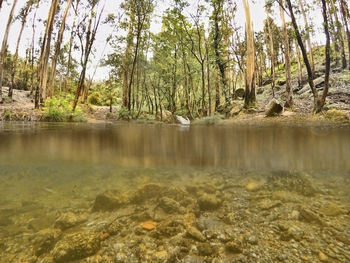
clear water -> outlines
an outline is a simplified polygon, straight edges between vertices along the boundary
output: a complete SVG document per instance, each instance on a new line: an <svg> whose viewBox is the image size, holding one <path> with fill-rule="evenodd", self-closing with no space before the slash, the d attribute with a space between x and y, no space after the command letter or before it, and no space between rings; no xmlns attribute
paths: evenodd
<svg viewBox="0 0 350 263"><path fill-rule="evenodd" d="M32 240L39 231L52 226L61 213L68 211L87 214L91 221L91 209L97 195L109 189L117 189L126 193L150 183L169 185L184 189L190 185L197 186L212 184L218 196L235 193L237 199L231 202L243 206L254 200L276 201L272 195L283 191L300 197L298 205L282 200L282 205L265 210L254 203L249 204L241 211L260 212L267 217L279 215L278 219L269 221L270 227L283 218L282 213L289 214L303 206L318 213L322 220L335 225L337 233L341 232L345 235L338 239L330 234L329 239L337 250L333 250L320 239L313 247L292 257L294 242L280 240L285 259L266 251L265 245L251 245L248 241L243 250L251 253L218 252L210 256L203 256L200 251L189 251L178 257L180 261L192 256L203 262L207 258L222 260L243 260L238 262L316 262L322 258L321 252L332 262L349 262L350 248L346 240L350 234L345 225L349 223L350 197L350 126L335 127L316 125L305 126L287 125L249 125L197 126L185 127L173 125L117 124L56 124L44 123L24 124L4 124L0 127L0 262L14 262L52 260L51 251L36 257L28 247L34 246ZM272 175L282 176L290 171L307 173L307 179L318 192L310 198L302 193L304 186L291 186L294 182L284 181L280 184L270 180ZM318 211L329 202L334 203L342 210L339 215L329 217ZM250 191L248 185L253 182L265 185L262 191ZM98 261L97 256L93 254L90 262L117 262L115 254L105 261ZM259 229L261 222L252 220L247 228ZM300 221L303 225L298 227L316 227L312 223ZM143 262L157 262L140 256L136 260ZM213 240L221 246L226 247L227 241ZM301 241L292 239L299 247ZM103 259L105 252L98 252ZM269 188L269 183L277 189ZM234 186L225 188L225 184ZM277 237L283 235L277 231ZM84 263L88 257L82 257ZM231 226L225 225L226 231ZM321 233L315 230L314 235ZM330 257L335 253L337 258Z"/></svg>

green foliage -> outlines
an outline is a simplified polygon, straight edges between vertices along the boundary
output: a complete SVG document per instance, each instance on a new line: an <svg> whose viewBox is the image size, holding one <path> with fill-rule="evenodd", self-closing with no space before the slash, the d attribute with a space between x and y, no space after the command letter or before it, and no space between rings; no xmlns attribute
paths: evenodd
<svg viewBox="0 0 350 263"><path fill-rule="evenodd" d="M100 106L102 105L101 97L101 93L97 92L92 92L88 97L88 103L93 105Z"/></svg>
<svg viewBox="0 0 350 263"><path fill-rule="evenodd" d="M60 97L62 98L56 97L49 98L45 101L45 105L43 109L44 113L44 117L46 121L68 122L66 121L81 122L86 121L85 117L83 116L83 112L81 108L77 105L75 112L72 112L72 101L73 97L71 96L67 96L65 97Z"/></svg>
<svg viewBox="0 0 350 263"><path fill-rule="evenodd" d="M325 118L331 121L338 122L349 122L349 115L345 112L340 110L334 109L330 109L332 110L328 110L325 114Z"/></svg>
<svg viewBox="0 0 350 263"><path fill-rule="evenodd" d="M126 108L125 107L121 107L118 112L118 119L121 120L129 120L133 119L136 115L136 113L132 111L130 111Z"/></svg>

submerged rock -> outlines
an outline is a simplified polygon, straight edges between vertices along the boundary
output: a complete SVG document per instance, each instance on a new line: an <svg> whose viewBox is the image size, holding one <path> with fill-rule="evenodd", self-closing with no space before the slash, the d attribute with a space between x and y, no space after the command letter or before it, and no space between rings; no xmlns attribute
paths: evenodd
<svg viewBox="0 0 350 263"><path fill-rule="evenodd" d="M297 172L281 171L277 171L272 173L272 175L268 177L266 182L265 187L270 190L286 190L297 193L304 196L310 197L315 195L318 191L311 181L308 178L307 173Z"/></svg>
<svg viewBox="0 0 350 263"><path fill-rule="evenodd" d="M50 251L52 249L54 245L57 241L61 234L61 231L56 229L43 229L38 232L33 242L34 254L37 256L39 256Z"/></svg>
<svg viewBox="0 0 350 263"><path fill-rule="evenodd" d="M221 200L218 199L215 195L211 194L203 194L198 200L198 204L201 210L214 210L219 208L221 204Z"/></svg>
<svg viewBox="0 0 350 263"><path fill-rule="evenodd" d="M160 200L159 204L162 209L166 212L169 213L185 213L185 209L176 201L170 198L166 197L162 197Z"/></svg>
<svg viewBox="0 0 350 263"><path fill-rule="evenodd" d="M335 204L333 203L328 203L320 208L320 212L325 215L328 216L336 216L340 215L344 213L342 209Z"/></svg>
<svg viewBox="0 0 350 263"><path fill-rule="evenodd" d="M141 203L149 199L156 197L161 196L163 191L164 191L164 187L160 185L156 184L147 184L140 188L132 194L131 198L130 198L132 202L137 203Z"/></svg>
<svg viewBox="0 0 350 263"><path fill-rule="evenodd" d="M71 212L68 212L63 214L56 220L55 225L55 227L61 229L61 230L65 230L72 227L77 225L85 221L86 221L86 217L83 215L77 215Z"/></svg>
<svg viewBox="0 0 350 263"><path fill-rule="evenodd" d="M231 241L227 243L226 243L225 247L226 251L230 252L231 253L238 254L243 252L243 250L241 242Z"/></svg>
<svg viewBox="0 0 350 263"><path fill-rule="evenodd" d="M78 232L80 233L75 233L67 235L59 241L56 244L53 250L53 257L55 261L59 263L63 263L84 258L95 254L100 248L100 243L101 241L99 236L93 233L85 232Z"/></svg>
<svg viewBox="0 0 350 263"><path fill-rule="evenodd" d="M100 194L96 197L92 211L109 211L120 208L121 207L126 204L127 200L127 198L119 193L119 191L115 190L108 190L101 194Z"/></svg>
<svg viewBox="0 0 350 263"><path fill-rule="evenodd" d="M186 227L187 234L191 237L199 241L200 241L204 242L206 239L202 233L196 228L194 226L188 225Z"/></svg>

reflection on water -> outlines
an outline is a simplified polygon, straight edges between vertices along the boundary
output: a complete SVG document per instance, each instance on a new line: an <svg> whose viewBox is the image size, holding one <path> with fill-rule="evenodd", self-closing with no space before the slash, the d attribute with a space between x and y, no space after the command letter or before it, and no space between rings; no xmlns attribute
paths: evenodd
<svg viewBox="0 0 350 263"><path fill-rule="evenodd" d="M188 166L205 167L211 166L218 167L224 166L233 168L265 170L276 169L321 170L327 169L336 170L350 170L349 158L350 154L350 127L337 129L317 127L269 126L197 126L185 128L176 126L152 125L75 125L58 125L38 124L34 126L17 127L17 132L0 132L0 161L4 164L8 163L37 162L41 163L52 160L62 160L111 164L128 166L155 167L163 166L170 167Z"/></svg>
<svg viewBox="0 0 350 263"><path fill-rule="evenodd" d="M5 124L0 127L0 263L17 262L231 262L350 262L350 193L348 189L350 182L350 127L291 126L193 126L121 124L108 125L72 124Z"/></svg>

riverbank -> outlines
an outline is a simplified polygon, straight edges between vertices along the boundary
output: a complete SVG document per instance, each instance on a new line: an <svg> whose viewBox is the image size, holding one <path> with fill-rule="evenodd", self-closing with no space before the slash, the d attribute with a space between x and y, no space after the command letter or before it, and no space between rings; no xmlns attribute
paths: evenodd
<svg viewBox="0 0 350 263"><path fill-rule="evenodd" d="M225 109L221 108L219 113L215 115L191 120L191 123L208 125L219 124L223 125L233 123L251 124L258 123L316 123L330 124L337 123L350 123L350 70L339 71L334 68L331 76L330 87L326 105L323 112L316 114L312 114L313 104L313 98L310 90L306 84L301 87L297 87L297 80L293 77L294 96L293 94L294 107L291 109L284 108L272 117L266 117L266 109L269 102L273 100L272 90L269 84L257 89L257 104L254 109L248 111L243 109L243 98L238 98L233 101L231 106ZM14 90L13 101L5 100L4 104L0 104L0 121L48 121L43 111L38 110L34 110L34 101L29 91L18 90ZM85 121L92 123L115 122L125 118L125 116L120 116L119 106L113 106L111 114L109 106L82 105L82 118L77 118L81 121ZM154 122L176 123L176 119L174 115L168 111L164 110L162 118L149 113L143 113L136 119L132 119L128 121L156 123ZM281 81L276 84L274 92L276 100L283 108L283 104L285 93L285 83ZM318 90L322 91L322 77L318 77L317 86ZM322 75L324 68L320 66L316 72L317 76ZM8 88L3 88L3 94L7 93Z"/></svg>

